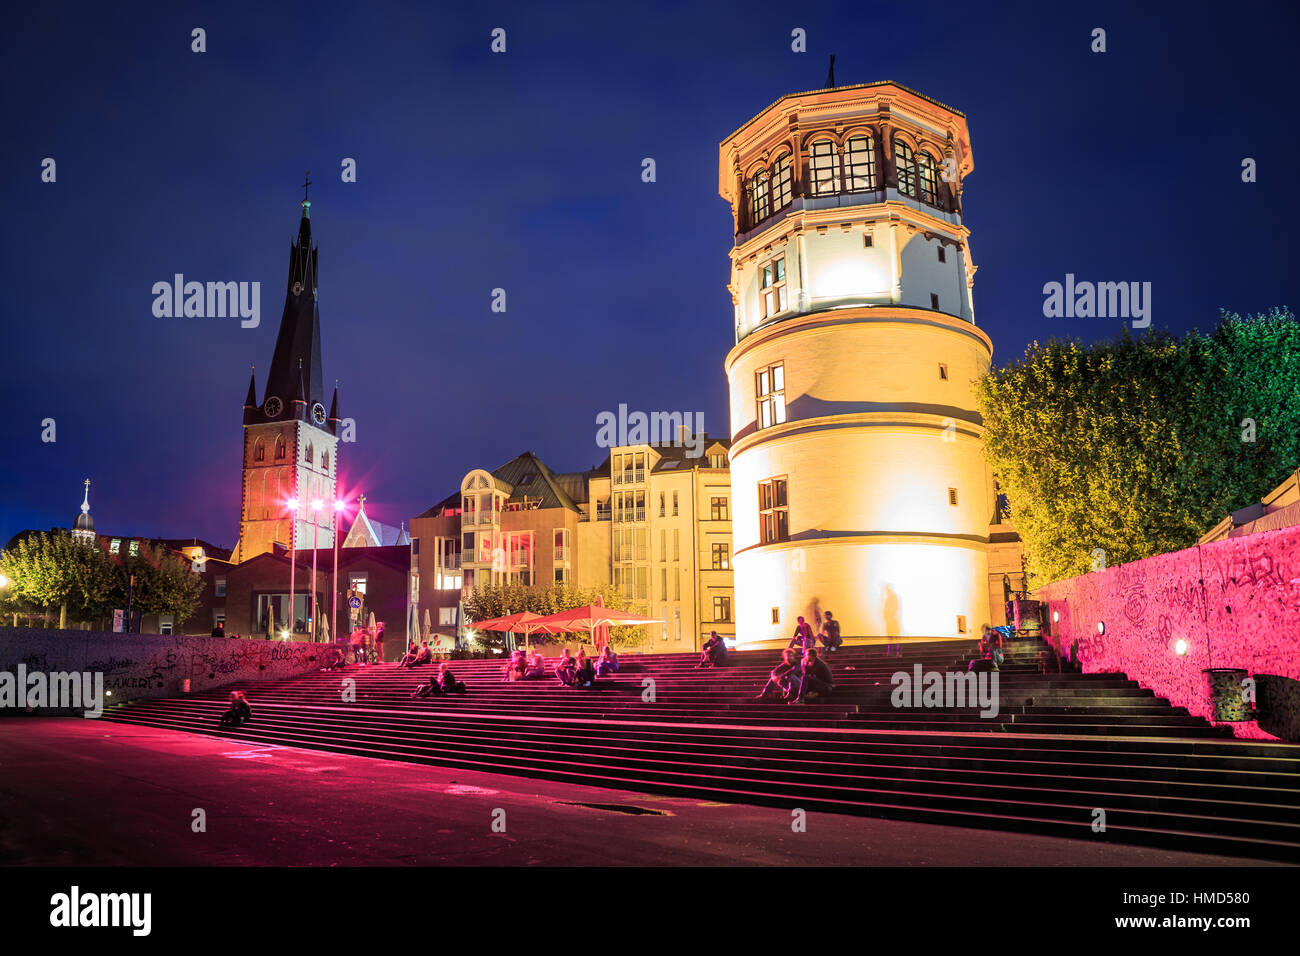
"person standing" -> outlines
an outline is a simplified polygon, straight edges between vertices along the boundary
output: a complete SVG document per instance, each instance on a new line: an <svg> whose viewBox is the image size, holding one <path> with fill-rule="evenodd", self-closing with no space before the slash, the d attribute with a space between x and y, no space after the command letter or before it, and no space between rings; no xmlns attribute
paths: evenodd
<svg viewBox="0 0 1300 956"><path fill-rule="evenodd" d="M825 651L829 653L838 649L842 643L839 622L833 619L831 611L826 611L824 624L820 635Z"/></svg>

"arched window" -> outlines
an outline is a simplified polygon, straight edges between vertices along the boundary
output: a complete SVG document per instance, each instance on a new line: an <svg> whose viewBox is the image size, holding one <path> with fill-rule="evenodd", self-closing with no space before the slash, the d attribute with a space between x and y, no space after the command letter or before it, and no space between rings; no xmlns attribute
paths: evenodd
<svg viewBox="0 0 1300 956"><path fill-rule="evenodd" d="M256 462L260 462L264 460L265 456L265 441L259 437L255 443L253 454L253 460Z"/></svg>
<svg viewBox="0 0 1300 956"><path fill-rule="evenodd" d="M328 473L329 467L329 451L323 451L321 458L321 466L322 470Z"/></svg>
<svg viewBox="0 0 1300 956"><path fill-rule="evenodd" d="M313 463L314 459L314 453L312 444L307 441L305 448L305 461L308 463Z"/></svg>
<svg viewBox="0 0 1300 956"><path fill-rule="evenodd" d="M847 141L844 156L844 166L847 191L875 190L876 184L873 142L871 136L854 136Z"/></svg>
<svg viewBox="0 0 1300 956"><path fill-rule="evenodd" d="M924 203L934 206L940 206L940 199L935 159L926 153L921 153L918 158L920 197Z"/></svg>
<svg viewBox="0 0 1300 956"><path fill-rule="evenodd" d="M779 157L773 167L772 182L772 192L773 208L778 211L789 205L792 199L792 175L793 167L790 154Z"/></svg>
<svg viewBox="0 0 1300 956"><path fill-rule="evenodd" d="M916 185L916 166L913 153L909 146L901 141L895 141L895 162L898 178L898 188L901 194L914 198L917 194Z"/></svg>
<svg viewBox="0 0 1300 956"><path fill-rule="evenodd" d="M275 451L275 460L283 460L286 456L286 445L283 436L278 436L276 440Z"/></svg>
<svg viewBox="0 0 1300 956"><path fill-rule="evenodd" d="M771 211L769 195L768 172L764 169L758 169L750 179L750 207L751 225L756 225L769 217Z"/></svg>
<svg viewBox="0 0 1300 956"><path fill-rule="evenodd" d="M810 174L810 193L815 196L831 194L840 191L839 159L835 144L832 140L818 140L811 145L809 162Z"/></svg>

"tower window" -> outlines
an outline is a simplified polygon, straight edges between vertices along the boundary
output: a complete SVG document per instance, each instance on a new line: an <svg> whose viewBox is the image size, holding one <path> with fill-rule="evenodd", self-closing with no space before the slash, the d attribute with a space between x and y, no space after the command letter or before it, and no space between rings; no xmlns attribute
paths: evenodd
<svg viewBox="0 0 1300 956"><path fill-rule="evenodd" d="M946 364L940 363L939 366L939 375L941 380L948 380L948 368Z"/></svg>
<svg viewBox="0 0 1300 956"><path fill-rule="evenodd" d="M937 250L937 258L940 263L946 263L946 249L941 243Z"/></svg>
<svg viewBox="0 0 1300 956"><path fill-rule="evenodd" d="M675 517L679 515L679 492L674 490L672 498L672 515Z"/></svg>
<svg viewBox="0 0 1300 956"><path fill-rule="evenodd" d="M948 498L950 506L958 506L958 493L956 488L948 488Z"/></svg>
<svg viewBox="0 0 1300 956"><path fill-rule="evenodd" d="M275 451L275 460L283 460L286 456L286 445L283 436L278 436L276 440Z"/></svg>
<svg viewBox="0 0 1300 956"><path fill-rule="evenodd" d="M321 458L321 467L323 471L328 472L329 470L329 461L330 457L328 451L323 451Z"/></svg>
<svg viewBox="0 0 1300 956"><path fill-rule="evenodd" d="M923 202L936 207L940 205L935 160L929 155L922 152L918 158L919 174L920 197Z"/></svg>
<svg viewBox="0 0 1300 956"><path fill-rule="evenodd" d="M873 236L870 232L866 232L863 237L863 242L864 248L873 248Z"/></svg>
<svg viewBox="0 0 1300 956"><path fill-rule="evenodd" d="M931 293L930 296L931 304L931 308L936 311L939 310L939 296L935 293Z"/></svg>
<svg viewBox="0 0 1300 956"><path fill-rule="evenodd" d="M759 483L760 543L768 543L789 540L788 494L788 480L784 478L774 478Z"/></svg>
<svg viewBox="0 0 1300 956"><path fill-rule="evenodd" d="M307 441L305 449L305 461L308 463L313 463L314 459L314 450L311 443Z"/></svg>
<svg viewBox="0 0 1300 956"><path fill-rule="evenodd" d="M786 419L786 411L784 391L784 375L783 362L756 371L757 427L761 429L784 423Z"/></svg>
<svg viewBox="0 0 1300 956"><path fill-rule="evenodd" d="M760 283L760 311L762 319L786 310L787 306L787 295L785 261L783 254L761 266L759 275Z"/></svg>
<svg viewBox="0 0 1300 956"><path fill-rule="evenodd" d="M840 190L838 165L839 159L834 141L828 140L819 140L812 144L810 152L810 183L812 195L817 196L836 193Z"/></svg>
<svg viewBox="0 0 1300 956"><path fill-rule="evenodd" d="M780 611L778 607L773 607L771 610L771 623L775 625L780 623Z"/></svg>
<svg viewBox="0 0 1300 956"><path fill-rule="evenodd" d="M265 457L265 443L263 439L260 438L255 442L253 454L253 461L258 462L263 461Z"/></svg>
<svg viewBox="0 0 1300 956"><path fill-rule="evenodd" d="M846 145L844 155L844 165L847 191L853 191L876 189L874 150L872 140L869 136L857 136L849 139Z"/></svg>
<svg viewBox="0 0 1300 956"><path fill-rule="evenodd" d="M916 163L911 148L901 141L896 141L895 146L895 162L898 179L898 189L901 194L912 198L916 198Z"/></svg>
<svg viewBox="0 0 1300 956"><path fill-rule="evenodd" d="M779 210L790 204L792 197L792 166L791 157L787 154L777 160L773 168L772 187L773 209Z"/></svg>
<svg viewBox="0 0 1300 956"><path fill-rule="evenodd" d="M769 201L768 174L765 169L760 169L754 173L750 180L751 214L751 225L756 225L769 217L771 211Z"/></svg>
<svg viewBox="0 0 1300 956"><path fill-rule="evenodd" d="M960 634L964 634L967 632L966 615L957 615L957 632Z"/></svg>

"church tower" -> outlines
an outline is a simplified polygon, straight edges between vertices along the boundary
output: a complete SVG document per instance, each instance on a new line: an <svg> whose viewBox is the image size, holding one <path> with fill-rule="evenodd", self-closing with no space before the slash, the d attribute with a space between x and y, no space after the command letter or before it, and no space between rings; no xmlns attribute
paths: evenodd
<svg viewBox="0 0 1300 956"><path fill-rule="evenodd" d="M730 277L736 343L725 359L732 429L733 561L738 634L742 645L759 646L789 639L797 616L832 610L846 637L956 637L975 634L989 618L988 541L995 508L992 477L982 456L983 429L971 385L991 367L992 341L974 323L972 293L974 271L962 209L962 184L973 167L966 117L944 104L889 81L787 94L720 143L719 190L732 208L734 232Z"/></svg>
<svg viewBox="0 0 1300 956"><path fill-rule="evenodd" d="M240 562L272 550L274 543L300 548L333 548L337 513L334 508L339 427L337 385L328 412L324 405L317 281L317 248L311 244L310 205L305 193L298 237L291 245L285 305L262 401L258 403L255 371L250 381L243 409L244 445L240 534L236 560ZM299 501L296 517L289 504ZM313 515L313 502L322 504Z"/></svg>
<svg viewBox="0 0 1300 956"><path fill-rule="evenodd" d="M84 483L85 487L85 493L81 507L81 512L76 518L71 533L73 540L80 543L93 544L96 539L95 525L90 513L90 507L88 499L90 479L86 478Z"/></svg>

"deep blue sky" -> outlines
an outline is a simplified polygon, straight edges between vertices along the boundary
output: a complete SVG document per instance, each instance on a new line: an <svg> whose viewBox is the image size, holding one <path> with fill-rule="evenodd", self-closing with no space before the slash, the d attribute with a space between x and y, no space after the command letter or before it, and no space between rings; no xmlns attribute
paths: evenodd
<svg viewBox="0 0 1300 956"><path fill-rule="evenodd" d="M562 471L596 464L595 415L618 407L703 411L710 432L728 433L723 363L734 323L726 285L731 216L717 193L717 142L782 94L821 87L831 52L840 84L891 78L967 112L976 166L964 193L976 275L975 319L994 339L996 364L1017 358L1033 338L1112 335L1114 320L1044 320L1041 286L1064 277L1152 281L1155 327L1211 327L1221 306L1244 312L1300 303L1294 248L1296 125L1295 25L1283 4L1168 3L1161 12L1129 10L1129 3L675 4L628 5L605 2L574 4L305 4L276 11L248 2L161 5L40 3L9 9L0 43L0 300L5 338L0 358L0 545L21 528L70 524L88 474L97 526L108 533L203 537L230 547L237 537L241 412L250 363L258 367L259 394L271 358L304 169L311 169L326 382L341 379L342 413L357 419L358 439L341 457L346 486L366 491L372 516L396 524L446 496L470 467L492 467L528 448ZM245 331L235 319L154 319L150 286L178 271L193 279L262 281L262 326ZM1242 157L1258 159L1260 183L1240 183ZM1094 26L1108 29L1108 53L1088 52ZM358 183L339 182L342 157L358 160ZM192 27L207 29L208 53L190 53ZM489 33L508 30L508 53L490 54ZM809 53L790 52L792 28L807 29ZM489 311L492 288L508 290L508 313ZM656 158L658 183L640 182L641 159ZM40 182L40 161L56 158L58 183ZM57 443L40 442L43 418L57 420Z"/></svg>

